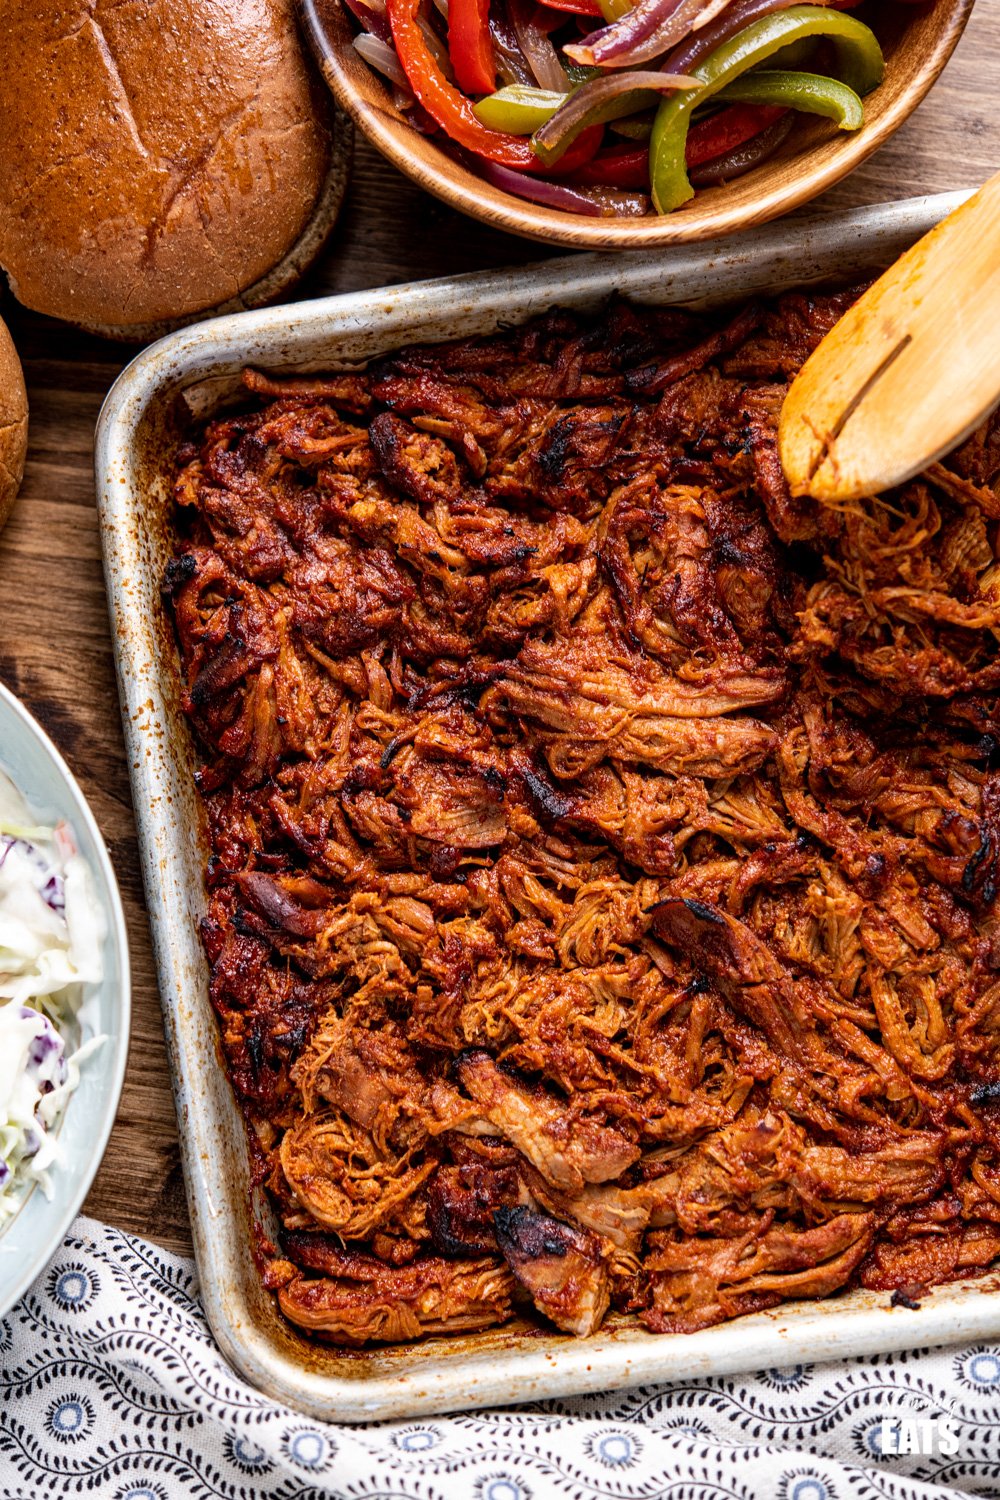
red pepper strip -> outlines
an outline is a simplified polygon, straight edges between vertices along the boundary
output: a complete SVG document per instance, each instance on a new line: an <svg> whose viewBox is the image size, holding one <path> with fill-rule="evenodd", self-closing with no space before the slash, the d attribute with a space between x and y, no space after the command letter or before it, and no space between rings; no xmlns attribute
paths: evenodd
<svg viewBox="0 0 1000 1500"><path fill-rule="evenodd" d="M735 149L752 138L786 112L780 106L733 104L689 129L686 146L686 160L688 167L695 167Z"/></svg>
<svg viewBox="0 0 1000 1500"><path fill-rule="evenodd" d="M603 15L597 0L540 0L541 4L551 9L576 15L599 17Z"/></svg>
<svg viewBox="0 0 1000 1500"><path fill-rule="evenodd" d="M542 166L528 139L489 129L480 122L473 112L471 102L446 79L431 54L418 24L420 0L387 0L387 11L398 56L411 87L419 102L452 140L479 155L507 166L524 170L539 170Z"/></svg>
<svg viewBox="0 0 1000 1500"><path fill-rule="evenodd" d="M547 176L561 178L585 167L595 159L602 142L605 128L603 124L598 124L585 129L556 163L544 169L540 160L536 158L535 170L544 170ZM648 162L648 147L644 153Z"/></svg>
<svg viewBox="0 0 1000 1500"><path fill-rule="evenodd" d="M649 153L647 145L637 149L629 146L622 149L614 149L602 152L591 161L576 169L572 174L572 181L576 184L587 186L605 186L627 190L649 190Z"/></svg>
<svg viewBox="0 0 1000 1500"><path fill-rule="evenodd" d="M750 106L732 105L715 116L695 126L689 131L686 152L688 167L696 167L739 148L788 111L776 106ZM579 185L604 185L620 189L649 189L649 152L646 144L638 148L627 145L602 152L591 160L572 169L572 180ZM557 166L563 167L565 156Z"/></svg>
<svg viewBox="0 0 1000 1500"><path fill-rule="evenodd" d="M494 92L496 84L496 61L489 26L489 0L449 0L448 15L448 50L458 84L466 94L480 95Z"/></svg>

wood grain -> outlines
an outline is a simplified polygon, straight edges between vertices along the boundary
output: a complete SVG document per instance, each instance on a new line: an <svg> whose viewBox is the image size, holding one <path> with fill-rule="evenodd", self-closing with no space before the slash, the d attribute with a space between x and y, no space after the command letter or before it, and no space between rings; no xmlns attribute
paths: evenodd
<svg viewBox="0 0 1000 1500"><path fill-rule="evenodd" d="M31 410L28 460L22 492L0 542L0 678L27 702L76 770L107 838L121 884L132 944L134 1011L132 1046L122 1105L108 1151L85 1208L89 1213L182 1251L190 1248L169 1079L141 885L100 563L92 470L92 434L103 396L131 352L8 305L3 310L24 362ZM420 191L360 141L343 215L327 251L299 293L310 296L540 259L541 247L471 222ZM810 208L814 211L981 184L1000 162L1000 6L979 0L964 38L933 92L892 141Z"/></svg>

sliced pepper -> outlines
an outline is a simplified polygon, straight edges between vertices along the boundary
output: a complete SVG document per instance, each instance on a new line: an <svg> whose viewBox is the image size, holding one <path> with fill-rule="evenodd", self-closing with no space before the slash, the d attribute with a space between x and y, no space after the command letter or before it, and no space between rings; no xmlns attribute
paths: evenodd
<svg viewBox="0 0 1000 1500"><path fill-rule="evenodd" d="M574 63L567 60L563 62L564 72L571 85L578 85L594 78L602 76L603 70L598 68Z"/></svg>
<svg viewBox="0 0 1000 1500"><path fill-rule="evenodd" d="M605 131L603 124L599 123L583 131L577 138L557 164L546 169L547 175L559 177L572 174L576 169L592 160L601 147ZM533 171L542 172L542 163L536 160Z"/></svg>
<svg viewBox="0 0 1000 1500"><path fill-rule="evenodd" d="M786 109L767 105L735 104L693 127L687 136L686 161L689 168L698 167L731 153L759 135L787 113ZM606 184L616 188L647 189L649 180L649 153L646 147L623 144L602 151L590 161L572 172L572 180L583 185Z"/></svg>
<svg viewBox="0 0 1000 1500"><path fill-rule="evenodd" d="M449 0L448 13L448 51L459 87L467 94L488 94L494 89L496 81L496 60L489 22L489 0Z"/></svg>
<svg viewBox="0 0 1000 1500"><path fill-rule="evenodd" d="M771 59L773 66L787 71L800 70L811 71L823 46L822 38L808 37L785 47Z"/></svg>
<svg viewBox="0 0 1000 1500"><path fill-rule="evenodd" d="M669 213L694 195L685 167L685 146L693 110L752 68L757 67L792 42L811 36L823 36L834 44L840 74L857 95L862 96L878 86L884 73L884 62L878 41L871 29L849 15L826 6L799 5L763 16L723 43L689 71L703 87L667 96L658 107L650 143L650 176L654 205L659 213Z"/></svg>
<svg viewBox="0 0 1000 1500"><path fill-rule="evenodd" d="M748 103L733 104L704 120L696 123L688 131L685 152L686 167L696 167L731 152L747 142L776 121L786 111L776 107Z"/></svg>
<svg viewBox="0 0 1000 1500"><path fill-rule="evenodd" d="M784 111L766 106L740 105L732 104L693 123L689 129L687 143L687 162L689 166L698 164L736 148L771 123ZM611 122L610 127L613 133L638 141L648 141L652 132L653 114L647 112Z"/></svg>
<svg viewBox="0 0 1000 1500"><path fill-rule="evenodd" d="M564 156L581 131L592 125L627 117L638 110L652 106L660 95L682 89L700 93L698 86L691 78L653 70L629 70L608 72L570 92L554 115L537 129L532 137L532 145L539 158L549 167Z"/></svg>
<svg viewBox="0 0 1000 1500"><path fill-rule="evenodd" d="M473 104L474 115L492 130L503 131L519 136L530 135L550 118L565 101L565 94L524 85L508 85Z"/></svg>
<svg viewBox="0 0 1000 1500"><path fill-rule="evenodd" d="M398 57L416 98L431 117L455 142L469 150L503 165L522 170L538 170L538 160L529 142L516 136L489 129L474 114L471 102L446 79L430 51L419 24L420 0L386 0L386 8Z"/></svg>
<svg viewBox="0 0 1000 1500"><path fill-rule="evenodd" d="M652 113L648 113L640 115L633 115L611 123L611 129L614 133L629 139L648 142L652 129Z"/></svg>
<svg viewBox="0 0 1000 1500"><path fill-rule="evenodd" d="M516 136L533 134L551 119L575 91L561 93L532 86L515 84L505 86L473 104L473 111L478 120L490 128ZM580 135L587 129L614 119L619 115L632 114L640 103L652 105L658 96L651 90L632 89L593 107L580 127ZM572 144L566 150L545 154L549 166L564 160ZM625 74L614 75L619 83Z"/></svg>
<svg viewBox="0 0 1000 1500"><path fill-rule="evenodd" d="M628 190L648 191L648 175L649 163L647 150L629 146L600 152L592 161L577 168L571 175L571 180L575 183L586 186L604 186Z"/></svg>
<svg viewBox="0 0 1000 1500"><path fill-rule="evenodd" d="M742 77L718 92L719 99L753 105L772 105L823 116L832 120L844 131L858 130L864 122L864 106L858 94L844 83L829 77L802 72L788 72L781 70L760 70Z"/></svg>
<svg viewBox="0 0 1000 1500"><path fill-rule="evenodd" d="M530 135L565 102L566 95L529 86L510 85L477 102L473 107L476 116L485 126L514 135ZM561 176L570 174L593 158L600 146L603 135L603 124L597 122L581 132L556 164L546 169ZM542 162L536 156L533 169L541 170Z"/></svg>

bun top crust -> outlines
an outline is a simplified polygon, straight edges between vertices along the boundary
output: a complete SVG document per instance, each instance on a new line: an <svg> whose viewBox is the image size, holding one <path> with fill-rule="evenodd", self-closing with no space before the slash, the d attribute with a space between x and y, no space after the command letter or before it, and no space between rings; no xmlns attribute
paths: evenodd
<svg viewBox="0 0 1000 1500"><path fill-rule="evenodd" d="M18 298L32 308L73 322L124 327L183 317L240 296L285 256L311 219L330 159L324 102L305 69L290 0L32 0L31 4L7 6L0 24L0 55L17 61L0 72L0 261Z"/></svg>
<svg viewBox="0 0 1000 1500"><path fill-rule="evenodd" d="M22 479L27 442L27 400L21 365L6 325L0 320L0 529L7 520Z"/></svg>

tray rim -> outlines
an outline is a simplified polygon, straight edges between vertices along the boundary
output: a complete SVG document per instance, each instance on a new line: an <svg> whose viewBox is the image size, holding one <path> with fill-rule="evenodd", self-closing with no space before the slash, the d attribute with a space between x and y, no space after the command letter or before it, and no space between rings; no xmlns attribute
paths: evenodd
<svg viewBox="0 0 1000 1500"><path fill-rule="evenodd" d="M281 1349L257 1323L233 1269L249 1248L236 1237L235 1193L210 1145L222 1121L207 1102L219 1071L214 1048L205 1049L203 1019L185 996L184 946L192 941L185 904L172 874L182 861L169 811L174 772L156 716L166 711L160 694L151 583L143 583L143 489L134 466L146 415L183 390L279 352L282 368L335 361L326 348L316 356L316 340L367 339L386 350L429 329L451 338L476 321L498 322L497 307L520 319L554 303L586 303L620 290L650 301L689 300L763 276L779 280L804 263L833 277L850 260L889 259L970 195L953 192L780 225L678 254L591 255L562 258L533 266L379 288L218 318L176 332L137 355L108 392L97 427L95 462L102 546L125 736L198 1270L206 1314L225 1357L256 1387L310 1417L351 1422L408 1417L788 1364L1000 1336L1000 1277L953 1283L926 1296L918 1312L891 1310L877 1294L854 1291L835 1301L794 1303L683 1337L659 1337L629 1328L605 1330L585 1342L554 1336L512 1335L506 1349L481 1336L482 1352L438 1339L372 1359L388 1371L361 1380L323 1373L320 1360L298 1359Z"/></svg>

